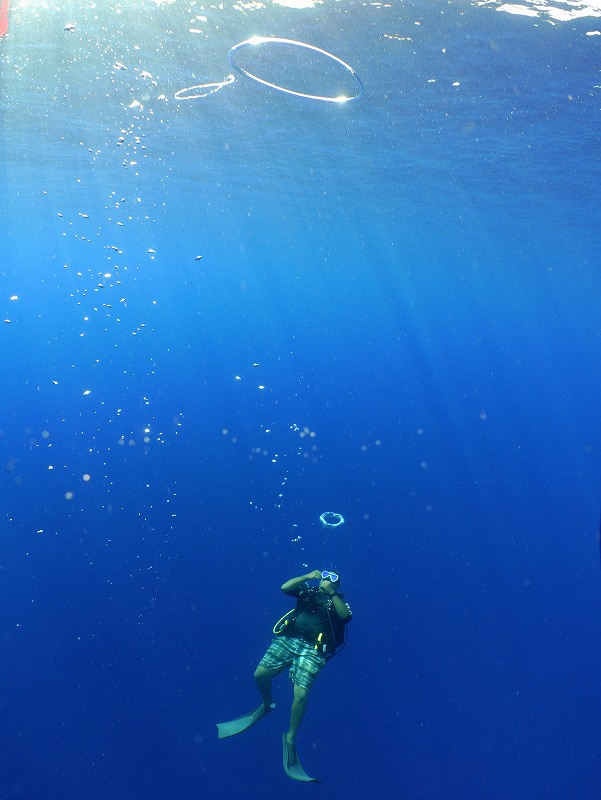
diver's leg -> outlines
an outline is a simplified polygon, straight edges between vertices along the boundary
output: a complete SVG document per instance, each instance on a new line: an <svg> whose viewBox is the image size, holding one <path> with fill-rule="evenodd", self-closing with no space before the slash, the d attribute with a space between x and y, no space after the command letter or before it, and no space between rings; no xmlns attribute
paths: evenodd
<svg viewBox="0 0 601 800"><path fill-rule="evenodd" d="M289 730L286 735L287 742L294 745L298 729L304 716L308 703L308 697L309 691L301 686L294 684L294 697L292 705Z"/></svg>
<svg viewBox="0 0 601 800"><path fill-rule="evenodd" d="M272 703L272 679L274 675L273 671L268 670L262 666L258 666L254 674L255 681L263 702L265 708L269 707Z"/></svg>

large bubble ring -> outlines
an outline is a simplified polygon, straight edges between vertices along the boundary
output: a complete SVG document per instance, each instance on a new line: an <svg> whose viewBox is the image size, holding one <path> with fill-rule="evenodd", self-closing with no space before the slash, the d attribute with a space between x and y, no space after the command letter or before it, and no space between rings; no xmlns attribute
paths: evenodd
<svg viewBox="0 0 601 800"><path fill-rule="evenodd" d="M344 518L340 513L328 511L321 514L319 518L323 526L329 528L334 528L338 527L346 522Z"/></svg>
<svg viewBox="0 0 601 800"><path fill-rule="evenodd" d="M350 65L331 53L313 45L298 41L283 38L254 36L233 46L228 53L228 61L232 68L242 75L259 84L281 92L306 99L340 104L359 99L363 93L363 85L358 75ZM351 96L341 95L337 96L319 95L300 92L281 85L275 84L248 71L236 63L235 56L242 48L266 45L287 45L306 49L319 54L337 63L353 77L356 83L356 93Z"/></svg>

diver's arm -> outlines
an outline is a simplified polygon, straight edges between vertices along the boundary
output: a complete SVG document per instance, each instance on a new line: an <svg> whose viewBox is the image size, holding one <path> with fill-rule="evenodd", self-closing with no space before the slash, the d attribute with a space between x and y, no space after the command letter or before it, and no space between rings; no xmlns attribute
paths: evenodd
<svg viewBox="0 0 601 800"><path fill-rule="evenodd" d="M330 598L332 602L332 606L336 612L339 618L343 620L349 616L350 612L349 607L345 601L340 598L337 594L332 594Z"/></svg>
<svg viewBox="0 0 601 800"><path fill-rule="evenodd" d="M301 584L308 580L317 579L321 577L321 572L316 570L308 574L290 579L281 586L281 590L285 593L289 594L295 592Z"/></svg>

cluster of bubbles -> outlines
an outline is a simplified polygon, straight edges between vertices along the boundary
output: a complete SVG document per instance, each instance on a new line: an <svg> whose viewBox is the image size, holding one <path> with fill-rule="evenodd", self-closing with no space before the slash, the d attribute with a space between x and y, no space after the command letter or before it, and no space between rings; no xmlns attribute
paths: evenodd
<svg viewBox="0 0 601 800"><path fill-rule="evenodd" d="M297 453L305 459L311 459L314 464L319 460L318 451L318 445L314 442L310 444L308 443L299 446ZM316 432L307 426L301 427L294 422L289 429L298 434L300 440L315 440L317 435Z"/></svg>

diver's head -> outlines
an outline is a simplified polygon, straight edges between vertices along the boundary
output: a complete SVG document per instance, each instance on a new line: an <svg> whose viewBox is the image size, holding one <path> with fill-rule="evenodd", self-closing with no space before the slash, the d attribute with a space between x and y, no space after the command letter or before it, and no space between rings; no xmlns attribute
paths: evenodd
<svg viewBox="0 0 601 800"><path fill-rule="evenodd" d="M319 590L323 589L327 594L330 586L335 590L333 591L338 591L340 584L340 578L338 574L332 571L328 570L324 570L321 575L319 586Z"/></svg>

